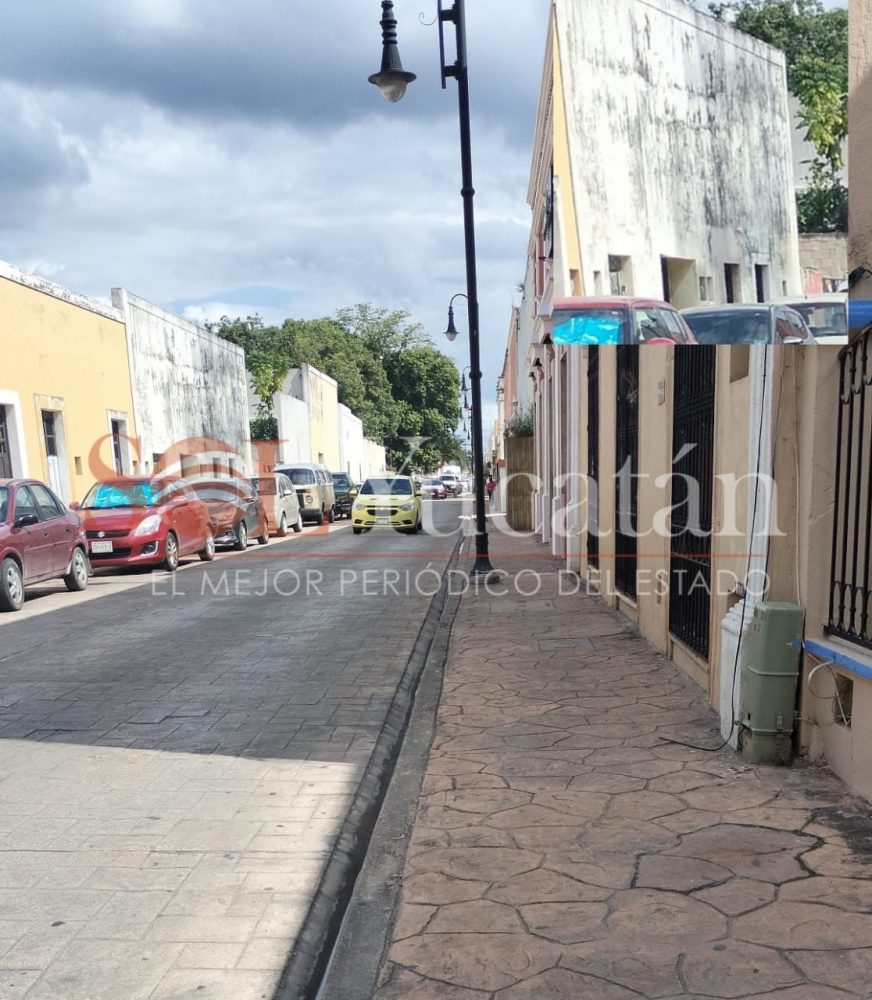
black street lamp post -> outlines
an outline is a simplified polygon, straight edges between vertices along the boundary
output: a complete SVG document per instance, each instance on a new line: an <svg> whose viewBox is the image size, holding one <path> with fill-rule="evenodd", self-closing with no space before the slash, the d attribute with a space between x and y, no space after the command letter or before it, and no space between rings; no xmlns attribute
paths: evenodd
<svg viewBox="0 0 872 1000"><path fill-rule="evenodd" d="M474 213L474 194L471 146L471 133L465 10L465 0L455 0L449 8L445 6L446 0L437 0L442 88L446 89L448 78L456 79L458 87L464 226L469 327L473 472L475 478L476 556L472 575L492 573L488 550L485 496L485 485L481 474L484 468L482 434L480 341ZM416 76L403 70L397 46L397 32L392 0L382 0L383 58L381 71L368 78L391 102L399 101ZM445 55L445 27L447 23L454 23L456 39L456 62L447 65Z"/></svg>

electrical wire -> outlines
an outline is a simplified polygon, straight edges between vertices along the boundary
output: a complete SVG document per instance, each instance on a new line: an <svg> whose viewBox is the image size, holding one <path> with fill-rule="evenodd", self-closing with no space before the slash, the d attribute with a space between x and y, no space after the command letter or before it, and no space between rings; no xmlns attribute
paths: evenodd
<svg viewBox="0 0 872 1000"><path fill-rule="evenodd" d="M750 530L750 540L746 573L746 585L751 574L760 480L760 471L762 459L762 441L766 410L765 403L767 390L769 347L763 347L762 396L756 455L755 485ZM736 730L737 725L735 705L735 694L747 607L747 588L742 601L742 609L731 683L731 726L727 737L716 747L707 747L665 737L659 737L664 742L700 751L713 753L721 751L729 744ZM768 544L767 546L767 566L768 564Z"/></svg>

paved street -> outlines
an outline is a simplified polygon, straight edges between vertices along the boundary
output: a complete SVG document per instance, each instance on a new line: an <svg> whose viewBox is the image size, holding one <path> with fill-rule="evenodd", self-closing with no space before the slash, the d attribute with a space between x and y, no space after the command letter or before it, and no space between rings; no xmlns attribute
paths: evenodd
<svg viewBox="0 0 872 1000"><path fill-rule="evenodd" d="M872 997L872 827L868 803L851 798L827 768L798 765L788 769L748 766L730 750L707 754L669 741L718 746L718 723L702 692L595 596L560 594L559 562L545 555L543 546L499 538L497 563L510 568L506 597L468 594L454 623L437 729L403 878L403 897L377 1000L700 1000L713 997L778 1000L843 1000ZM529 569L549 571L539 593Z"/></svg>
<svg viewBox="0 0 872 1000"><path fill-rule="evenodd" d="M425 585L435 591L456 539L431 533L408 538L387 530L353 537L348 521L204 564L187 561L177 575L98 576L84 595L61 594L55 586L36 587L22 614L0 617L0 998L36 1000L252 1000L272 995L377 736L430 602L428 596L394 596L383 588L383 572L430 571ZM461 503L427 504L444 532L456 527Z"/></svg>

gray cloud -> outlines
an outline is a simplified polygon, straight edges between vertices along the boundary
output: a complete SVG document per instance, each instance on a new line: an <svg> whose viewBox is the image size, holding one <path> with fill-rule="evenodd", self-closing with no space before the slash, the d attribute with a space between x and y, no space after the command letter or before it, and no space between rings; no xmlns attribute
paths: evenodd
<svg viewBox="0 0 872 1000"><path fill-rule="evenodd" d="M107 11L105 0L43 0L38 4L20 5L0 34L0 77L29 86L104 91L142 99L168 111L198 118L280 120L320 132L370 112L374 91L365 81L381 59L378 0L348 4L297 4L296 9L268 0L252 0L243 4L215 4L213 0L123 0ZM516 67L531 44L541 51L546 0L513 0L512 17L505 17L503 4L485 0L468 13L475 114L498 118L516 141L528 140L536 96ZM397 3L403 59L421 77L395 114L414 115L437 113L454 94L441 94L438 83L438 46L435 26L424 27L417 18L421 3Z"/></svg>

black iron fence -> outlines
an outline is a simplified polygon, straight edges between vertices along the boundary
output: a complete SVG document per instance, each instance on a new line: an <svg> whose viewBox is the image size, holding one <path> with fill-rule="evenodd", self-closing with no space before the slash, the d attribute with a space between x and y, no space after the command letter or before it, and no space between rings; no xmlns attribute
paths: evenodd
<svg viewBox="0 0 872 1000"><path fill-rule="evenodd" d="M710 638L711 549L713 493L716 350L714 345L685 345L674 348L673 455L671 510L672 553L670 562L669 615L670 632L706 660L709 656Z"/></svg>
<svg viewBox="0 0 872 1000"><path fill-rule="evenodd" d="M872 648L870 629L870 572L872 564L872 416L872 326L840 352L839 412L836 448L836 472L828 632L868 648Z"/></svg>
<svg viewBox="0 0 872 1000"><path fill-rule="evenodd" d="M615 581L618 589L634 600L637 595L638 436L639 396L639 368L638 363L639 347L619 344L616 348L617 388L616 413L616 463L615 502L616 517L615 536Z"/></svg>
<svg viewBox="0 0 872 1000"><path fill-rule="evenodd" d="M599 359L597 346L589 346L588 351L588 369L587 373L588 387L587 403L588 409L587 438L588 462L588 480L587 555L588 563L593 567L599 567L599 542L598 529L599 513L598 494L599 472Z"/></svg>

